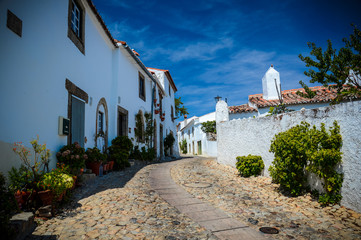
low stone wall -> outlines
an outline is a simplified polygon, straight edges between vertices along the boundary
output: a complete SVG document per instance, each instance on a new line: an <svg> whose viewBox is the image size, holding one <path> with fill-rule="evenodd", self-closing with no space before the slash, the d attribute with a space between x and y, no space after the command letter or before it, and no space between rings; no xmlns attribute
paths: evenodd
<svg viewBox="0 0 361 240"><path fill-rule="evenodd" d="M269 152L271 141L275 135L305 121L320 128L321 123L325 123L327 130L337 119L343 140L342 153L343 151L341 171L344 173L344 180L342 190L342 194L343 198L341 204L354 210L361 212L361 116L361 101L343 103L338 105L313 109L303 109L299 111L272 116L265 117L234 120L229 121L223 108L228 106L223 103L217 104L217 114L220 113L217 119L217 147L218 151L217 162L235 167L236 157L250 154L262 156L265 166L264 176L269 176L268 169L274 158L274 154Z"/></svg>

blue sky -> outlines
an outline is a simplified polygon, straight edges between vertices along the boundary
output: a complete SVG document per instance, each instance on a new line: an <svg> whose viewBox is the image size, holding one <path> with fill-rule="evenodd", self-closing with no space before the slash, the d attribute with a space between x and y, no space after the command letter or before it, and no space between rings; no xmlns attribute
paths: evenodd
<svg viewBox="0 0 361 240"><path fill-rule="evenodd" d="M238 105L247 103L249 94L262 93L262 77L272 63L280 73L282 89L300 88L299 81L309 82L303 72L307 70L304 63L298 58L298 54L309 55L310 51L306 42L315 42L318 46L325 47L327 39L331 39L334 47L338 49L343 46L342 38L347 37L352 33L351 22L361 28L361 0L326 1L292 0L271 1L267 0L180 0L176 1L168 0L93 0L94 3L114 38L125 41L140 54L140 58L146 66L169 70L178 89L176 96L180 96L189 112L189 116L199 116L214 111L215 107L214 97L218 95L228 99L228 105Z"/></svg>

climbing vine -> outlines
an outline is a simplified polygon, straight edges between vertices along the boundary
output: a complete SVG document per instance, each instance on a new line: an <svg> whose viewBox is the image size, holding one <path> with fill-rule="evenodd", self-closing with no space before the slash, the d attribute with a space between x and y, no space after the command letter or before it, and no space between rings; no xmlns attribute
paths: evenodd
<svg viewBox="0 0 361 240"><path fill-rule="evenodd" d="M310 123L304 122L284 132L277 134L271 142L270 152L275 153L275 158L269 170L273 181L280 184L280 188L294 196L301 195L307 187L307 173L315 173L324 183L324 189L325 193L320 194L319 198L319 202L324 205L338 203L342 197L340 193L343 180L343 174L337 172L336 168L342 161L341 153L342 139L340 132L340 128L335 120L332 127L327 131L323 123L320 130L314 126L310 128Z"/></svg>

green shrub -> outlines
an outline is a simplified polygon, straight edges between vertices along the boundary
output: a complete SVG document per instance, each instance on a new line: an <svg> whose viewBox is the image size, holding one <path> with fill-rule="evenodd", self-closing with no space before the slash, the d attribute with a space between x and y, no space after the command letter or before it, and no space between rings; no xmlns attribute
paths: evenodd
<svg viewBox="0 0 361 240"><path fill-rule="evenodd" d="M321 129L319 130L314 126L310 129L310 124L304 122L284 132L277 134L271 142L270 152L275 154L273 165L269 168L270 174L274 182L279 183L282 189L294 196L300 195L308 188L306 174L308 172L315 174L323 180L325 193L320 195L319 202L323 204L333 204L339 202L343 196L340 195L343 179L343 174L337 173L335 169L341 162L341 154L342 138L340 134L340 128L336 120L330 128L328 133L326 130L324 124L321 124Z"/></svg>
<svg viewBox="0 0 361 240"><path fill-rule="evenodd" d="M14 197L14 194L6 189L5 184L5 179L2 173L0 173L0 231L2 239L14 239L15 234L14 230L10 227L10 219L12 215L16 212L18 208Z"/></svg>
<svg viewBox="0 0 361 240"><path fill-rule="evenodd" d="M110 159L114 161L114 169L117 170L123 169L130 166L129 160L128 160L130 152L133 147L133 145L130 139L126 136L118 136L111 141L112 145L109 147L109 151Z"/></svg>
<svg viewBox="0 0 361 240"><path fill-rule="evenodd" d="M186 154L187 152L187 143L186 139L183 139L181 143L179 143L180 147L181 150L183 154Z"/></svg>
<svg viewBox="0 0 361 240"><path fill-rule="evenodd" d="M239 171L240 175L243 177L247 177L260 175L262 170L264 169L264 163L261 156L247 155L249 156L239 156L236 158L237 160L236 166Z"/></svg>
<svg viewBox="0 0 361 240"><path fill-rule="evenodd" d="M201 123L202 125L201 130L206 133L215 133L216 135L216 122L215 120L213 121L209 121Z"/></svg>
<svg viewBox="0 0 361 240"><path fill-rule="evenodd" d="M164 140L164 152L167 157L168 155L168 153L172 147L175 141L175 139L173 135L174 134L169 133Z"/></svg>

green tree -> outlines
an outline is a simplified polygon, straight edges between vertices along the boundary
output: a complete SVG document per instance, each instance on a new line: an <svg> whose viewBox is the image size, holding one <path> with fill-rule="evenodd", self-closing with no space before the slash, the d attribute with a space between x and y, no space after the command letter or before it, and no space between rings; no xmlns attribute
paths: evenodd
<svg viewBox="0 0 361 240"><path fill-rule="evenodd" d="M216 122L215 120L213 121L209 121L201 123L202 125L201 130L206 133L216 133Z"/></svg>
<svg viewBox="0 0 361 240"><path fill-rule="evenodd" d="M337 91L337 97L332 103L338 103L343 100L351 98L357 98L361 97L361 37L361 32L357 27L353 25L354 29L349 39L345 38L342 41L346 44L338 51L332 47L332 41L328 40L327 50L323 51L321 47L317 47L315 43L308 43L309 48L311 49L310 56L303 57L300 53L299 57L306 65L309 69L303 73L311 78L310 83L321 83L324 87L335 88ZM300 81L300 83L305 90L306 93L297 92L301 96L311 98L315 95L304 82Z"/></svg>
<svg viewBox="0 0 361 240"><path fill-rule="evenodd" d="M182 100L181 102L181 97L177 97L179 98L175 98L175 113L177 118L178 118L183 115L189 114L186 107L184 107Z"/></svg>

